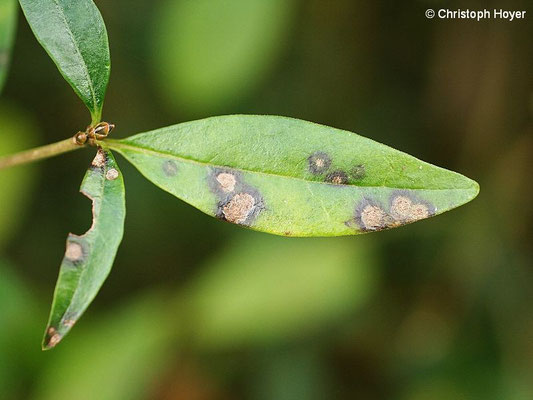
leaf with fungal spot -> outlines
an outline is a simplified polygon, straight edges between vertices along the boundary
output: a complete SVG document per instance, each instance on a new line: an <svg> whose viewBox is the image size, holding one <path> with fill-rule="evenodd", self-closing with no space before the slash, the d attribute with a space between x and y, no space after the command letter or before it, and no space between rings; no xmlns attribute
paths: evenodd
<svg viewBox="0 0 533 400"><path fill-rule="evenodd" d="M13 44L14 34L16 25L17 13L17 6L15 0L3 0L0 4L0 92L2 91L6 78L9 65L11 49Z"/></svg>
<svg viewBox="0 0 533 400"><path fill-rule="evenodd" d="M176 125L140 134L118 141L108 141L109 146L123 155L146 177L156 185L210 215L257 230L285 236L329 236L352 235L395 227L439 214L459 206L473 199L479 191L478 183L457 173L434 166L394 149L350 132L295 119L273 116L234 115L209 118Z"/></svg>
<svg viewBox="0 0 533 400"><path fill-rule="evenodd" d="M125 212L125 194L123 178L110 151L100 149L83 179L80 191L92 201L93 215L93 222L91 228L81 236L70 234L67 239L66 249L57 281L50 315L43 343L43 349L53 348L69 331L92 301L110 272L114 259L123 235Z"/></svg>
<svg viewBox="0 0 533 400"><path fill-rule="evenodd" d="M92 0L19 0L20 4L28 22L37 39L52 59L63 76L88 108L91 113L93 124L100 121L104 99L110 73L110 57L108 39L106 28L100 12Z"/></svg>

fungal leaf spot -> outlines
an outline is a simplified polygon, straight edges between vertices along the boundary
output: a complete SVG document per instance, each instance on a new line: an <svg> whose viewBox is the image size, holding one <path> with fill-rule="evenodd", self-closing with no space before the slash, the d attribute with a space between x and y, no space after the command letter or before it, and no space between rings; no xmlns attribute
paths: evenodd
<svg viewBox="0 0 533 400"><path fill-rule="evenodd" d="M350 172L350 178L354 180L360 180L366 177L366 170L365 166L361 164L362 165L357 165L352 168Z"/></svg>
<svg viewBox="0 0 533 400"><path fill-rule="evenodd" d="M70 237L68 241L67 239L67 244L65 254L65 258L69 261L73 263L78 263L82 262L85 256L85 252L83 248L82 244L77 241L73 241Z"/></svg>
<svg viewBox="0 0 533 400"><path fill-rule="evenodd" d="M167 177L172 177L177 175L178 169L178 168L175 162L171 160L166 160L168 161L164 161L162 165L162 169L164 173Z"/></svg>
<svg viewBox="0 0 533 400"><path fill-rule="evenodd" d="M331 173L326 176L325 181L331 183L338 185L343 185L348 183L348 178L345 172L341 170L338 170Z"/></svg>
<svg viewBox="0 0 533 400"><path fill-rule="evenodd" d="M256 200L251 194L247 193L239 193L232 197L230 201L223 206L222 210L225 219L229 222L239 224L243 224L247 219L253 212L256 205Z"/></svg>
<svg viewBox="0 0 533 400"><path fill-rule="evenodd" d="M230 173L224 172L217 174L216 179L219 184L222 191L226 193L233 192L235 188L236 183L236 179L234 175Z"/></svg>
<svg viewBox="0 0 533 400"><path fill-rule="evenodd" d="M363 227L368 230L376 230L382 228L384 224L386 218L386 214L384 210L377 206L368 204L363 209L361 212L360 217Z"/></svg>
<svg viewBox="0 0 533 400"><path fill-rule="evenodd" d="M374 231L396 227L430 217L435 214L435 210L433 206L427 202L419 199L406 191L392 193L388 210L384 208L377 203L367 198L363 199L356 208L354 220L347 221L345 225L353 227L355 222L355 226L360 228L363 231Z"/></svg>
<svg viewBox="0 0 533 400"><path fill-rule="evenodd" d="M392 217L397 221L403 223L414 222L414 221L426 218L434 214L433 208L428 204L412 197L411 197L406 193L400 193L391 198L390 212Z"/></svg>
<svg viewBox="0 0 533 400"><path fill-rule="evenodd" d="M331 164L331 158L324 152L319 151L314 153L308 157L308 166L311 173L315 175L319 175L324 173L330 168Z"/></svg>
<svg viewBox="0 0 533 400"><path fill-rule="evenodd" d="M108 170L106 174L106 179L109 180L114 180L118 178L119 174L118 170L114 168L112 168Z"/></svg>
<svg viewBox="0 0 533 400"><path fill-rule="evenodd" d="M107 155L105 151L101 148L100 149L99 147L96 155L91 164L94 167L98 168L102 168L105 166L107 159Z"/></svg>
<svg viewBox="0 0 533 400"><path fill-rule="evenodd" d="M61 341L62 337L57 331L54 327L49 327L47 330L47 337L45 341L46 346L50 347L54 347L55 346Z"/></svg>

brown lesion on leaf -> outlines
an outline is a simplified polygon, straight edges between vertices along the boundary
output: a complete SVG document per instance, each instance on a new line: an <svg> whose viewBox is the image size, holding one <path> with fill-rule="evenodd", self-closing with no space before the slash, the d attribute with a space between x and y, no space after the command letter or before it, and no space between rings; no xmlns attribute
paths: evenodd
<svg viewBox="0 0 533 400"><path fill-rule="evenodd" d="M387 217L387 215L383 209L377 206L372 205L368 204L361 211L360 216L361 224L365 229L370 230L377 230L382 228L385 224Z"/></svg>
<svg viewBox="0 0 533 400"><path fill-rule="evenodd" d="M234 195L229 202L222 206L222 212L225 220L229 222L239 224L243 224L249 216L253 211L256 206L256 202L254 197L248 193L239 193Z"/></svg>
<svg viewBox="0 0 533 400"><path fill-rule="evenodd" d="M167 160L162 163L162 169L164 174L168 177L172 177L176 176L178 172L178 168L176 164L173 160Z"/></svg>
<svg viewBox="0 0 533 400"><path fill-rule="evenodd" d="M49 327L47 330L47 336L45 342L46 347L54 347L61 341L62 337L57 331L55 327Z"/></svg>
<svg viewBox="0 0 533 400"><path fill-rule="evenodd" d="M330 173L326 176L325 180L326 182L338 185L344 185L348 183L348 177L346 173L344 171L340 170L336 170L336 171Z"/></svg>
<svg viewBox="0 0 533 400"><path fill-rule="evenodd" d="M64 260L68 262L72 265L76 266L84 262L88 254L87 247L82 237L77 235L69 234L67 240L65 253Z"/></svg>
<svg viewBox="0 0 533 400"><path fill-rule="evenodd" d="M346 222L346 225L367 232L393 228L433 216L436 210L429 202L419 199L411 193L407 191L395 191L390 197L388 208L384 207L377 202L369 198L365 198L357 205L354 218Z"/></svg>
<svg viewBox="0 0 533 400"><path fill-rule="evenodd" d="M364 179L366 176L366 169L363 163L358 165L355 165L350 171L349 178L352 180L356 181Z"/></svg>
<svg viewBox="0 0 533 400"><path fill-rule="evenodd" d="M215 194L218 200L215 213L216 217L232 223L244 225L250 225L258 214L264 209L262 197L256 189L243 182L242 174L229 168L214 168L209 175L208 180L211 191Z"/></svg>
<svg viewBox="0 0 533 400"><path fill-rule="evenodd" d="M76 321L77 320L70 319L66 319L68 320L63 320L62 323L65 327L70 328L71 328L75 325Z"/></svg>
<svg viewBox="0 0 533 400"><path fill-rule="evenodd" d="M310 172L314 175L319 175L324 173L330 168L331 164L331 160L330 156L326 153L321 151L317 151L308 157L308 167Z"/></svg>
<svg viewBox="0 0 533 400"><path fill-rule="evenodd" d="M242 181L241 173L230 168L214 168L210 170L208 177L208 183L211 191L216 195L219 200L227 200L229 195L230 196L236 192L242 191L245 186Z"/></svg>
<svg viewBox="0 0 533 400"><path fill-rule="evenodd" d="M106 174L106 179L109 180L114 180L118 178L119 177L119 173L117 169L113 168L112 168L108 170Z"/></svg>
<svg viewBox="0 0 533 400"><path fill-rule="evenodd" d="M258 191L248 186L244 186L243 190L226 197L226 198L218 203L216 216L219 218L232 223L250 226L256 217L264 208L263 200Z"/></svg>
<svg viewBox="0 0 533 400"><path fill-rule="evenodd" d="M390 199L390 213L394 220L402 224L404 224L427 218L435 214L435 208L428 202L423 200L404 190L405 191L398 191L394 192Z"/></svg>
<svg viewBox="0 0 533 400"><path fill-rule="evenodd" d="M221 190L226 193L233 192L235 188L235 186L237 182L235 175L231 173L227 172L222 172L216 175L216 179L219 184Z"/></svg>
<svg viewBox="0 0 533 400"><path fill-rule="evenodd" d="M96 155L91 164L91 167L98 168L104 168L108 160L107 153L100 147L99 147Z"/></svg>
<svg viewBox="0 0 533 400"><path fill-rule="evenodd" d="M65 254L65 257L74 262L78 261L82 259L84 255L82 246L79 243L75 242L67 242L67 246Z"/></svg>

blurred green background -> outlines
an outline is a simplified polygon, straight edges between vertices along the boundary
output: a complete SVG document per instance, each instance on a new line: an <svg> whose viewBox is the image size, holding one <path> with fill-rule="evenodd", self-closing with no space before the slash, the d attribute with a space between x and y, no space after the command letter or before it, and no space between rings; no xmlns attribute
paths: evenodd
<svg viewBox="0 0 533 400"><path fill-rule="evenodd" d="M430 0L409 2L336 0L96 0L108 27L112 59L112 73L103 118L116 124L115 138L175 123L218 114L249 113L286 115L353 131L479 181L482 193L472 203L436 218L386 232L349 238L319 239L286 239L249 231L212 219L153 186L122 159L118 159L126 179L128 212L125 234L113 271L92 306L65 340L54 350L41 353L40 344L68 231L81 234L90 226L90 202L77 191L94 151L78 152L0 173L0 398L5 399L153 399L157 400L264 399L397 399L401 400L494 399L527 400L533 398L533 277L532 260L533 83L532 2L503 0L495 2ZM60 140L85 127L89 114L57 71L19 14L12 64L0 102L0 154ZM424 15L426 8L456 8L528 10L524 21L427 20Z"/></svg>

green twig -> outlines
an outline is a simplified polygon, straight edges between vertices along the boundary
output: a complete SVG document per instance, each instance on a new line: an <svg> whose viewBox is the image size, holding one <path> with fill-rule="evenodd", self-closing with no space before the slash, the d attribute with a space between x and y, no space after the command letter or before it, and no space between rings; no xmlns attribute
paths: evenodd
<svg viewBox="0 0 533 400"><path fill-rule="evenodd" d="M68 138L59 142L24 151L14 154L0 157L0 170L17 165L24 164L44 159L79 149L83 147L75 143L72 138Z"/></svg>

